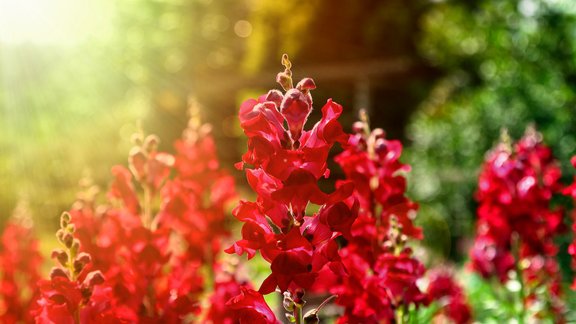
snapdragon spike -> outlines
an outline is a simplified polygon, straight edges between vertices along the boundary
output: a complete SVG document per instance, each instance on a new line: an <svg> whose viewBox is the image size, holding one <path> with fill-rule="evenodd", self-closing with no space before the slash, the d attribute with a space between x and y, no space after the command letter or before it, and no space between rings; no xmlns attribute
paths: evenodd
<svg viewBox="0 0 576 324"><path fill-rule="evenodd" d="M353 127L354 133L344 151L334 159L342 168L346 176L354 185L353 197L359 202L359 216L353 223L347 226L346 245L339 254L349 276L335 278L335 283L327 284L332 286L331 291L340 297L335 301L345 308L344 316L339 319L339 323L370 323L402 321L406 319L409 307L428 304L428 297L420 289L416 282L425 274L425 266L414 257L411 250L407 245L409 239L419 239L423 237L422 230L413 224L418 205L405 196L406 180L402 173L409 171L409 166L399 162L402 146L398 141L386 139L384 131L380 129L370 131L366 116Z"/></svg>
<svg viewBox="0 0 576 324"><path fill-rule="evenodd" d="M37 308L32 309L32 314L35 318L36 323L119 323L114 308L110 301L111 297L111 290L101 287L105 280L101 272L97 270L91 272L91 256L84 252L80 252L80 241L74 237L75 227L71 220L70 214L63 213L60 220L61 226L57 233L57 238L63 249L53 250L52 257L56 260L58 265L51 270L49 280L41 280L38 284L40 292L37 302Z"/></svg>
<svg viewBox="0 0 576 324"><path fill-rule="evenodd" d="M333 193L325 193L318 186L318 180L329 175L326 161L330 150L335 143L346 144L348 137L337 120L344 108L329 99L322 109L322 118L308 131L304 127L312 109L312 97L310 91L316 87L312 79L304 79L293 89L289 60L284 56L285 71L279 74L278 80L287 93L274 90L259 98L246 101L241 105L239 114L240 124L248 138L248 150L237 167L252 166L245 170L248 182L257 195L256 202L242 201L233 212L234 216L243 223L242 238L226 251L230 253L247 254L250 259L258 251L270 265L271 273L258 290L264 295L277 289L294 295L312 287L322 269L326 267L340 275L345 272L340 259L336 237L349 234L349 227L355 219L357 206L353 199L345 203L352 191L352 184L348 182L341 183ZM307 206L311 203L321 206L315 215L307 214ZM303 314L297 314L295 320L300 321Z"/></svg>
<svg viewBox="0 0 576 324"><path fill-rule="evenodd" d="M549 311L560 318L562 308L559 297L559 274L552 269L557 268L555 257L558 250L553 240L563 230L563 209L551 207L551 199L553 195L560 192L562 187L559 181L561 173L550 149L543 144L541 135L532 128L528 128L524 136L513 146L507 136L488 154L479 177L479 185L476 197L479 203L478 211L477 234L474 245L470 253L472 269L484 277L495 277L503 283L515 278L521 282L520 294L526 310L539 301L550 305L549 309L537 312L542 313ZM535 316L539 314L521 314Z"/></svg>
<svg viewBox="0 0 576 324"><path fill-rule="evenodd" d="M122 321L147 323L188 321L192 319L201 320L206 316L200 301L213 282L204 273L214 276L221 270L218 258L222 242L229 234L228 223L226 219L228 203L236 197L234 179L220 168L209 126L199 123L197 109L191 109L192 116L182 139L175 142L176 154L172 155L157 151L158 139L154 136L135 135L134 140L135 145L129 156L129 167L117 166L112 169L115 179L108 194L109 204L96 207L93 201L95 195L83 194L71 211L77 221L78 235L84 247L92 254L94 267L102 271L107 279L105 284L112 292L111 299Z"/></svg>

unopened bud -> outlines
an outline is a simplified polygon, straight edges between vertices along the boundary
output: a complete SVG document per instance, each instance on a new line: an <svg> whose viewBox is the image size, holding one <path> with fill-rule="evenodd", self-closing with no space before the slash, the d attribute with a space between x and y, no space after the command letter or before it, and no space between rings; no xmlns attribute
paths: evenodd
<svg viewBox="0 0 576 324"><path fill-rule="evenodd" d="M65 270L64 270L61 268L55 267L51 269L50 274L50 278L53 280L58 277L69 278L68 275Z"/></svg>
<svg viewBox="0 0 576 324"><path fill-rule="evenodd" d="M84 286L89 287L93 287L100 284L104 283L105 279L102 273L98 270L99 271L93 271L88 274L85 279L83 283Z"/></svg>
<svg viewBox="0 0 576 324"><path fill-rule="evenodd" d="M360 121L357 121L353 123L352 127L352 131L355 133L360 134L364 132L365 125L364 123Z"/></svg>
<svg viewBox="0 0 576 324"><path fill-rule="evenodd" d="M147 152L152 152L156 150L160 142L160 141L159 137L153 134L147 136L144 142L144 147Z"/></svg>
<svg viewBox="0 0 576 324"><path fill-rule="evenodd" d="M279 107L283 99L283 94L278 90L273 89L275 90L270 90L266 96L265 100L268 101L274 102L275 103L277 107Z"/></svg>
<svg viewBox="0 0 576 324"><path fill-rule="evenodd" d="M80 240L74 239L71 247L70 248L71 257L73 257L77 255L80 247L80 243L79 241Z"/></svg>
<svg viewBox="0 0 576 324"><path fill-rule="evenodd" d="M73 235L69 233L65 233L63 236L62 242L67 248L71 248L74 240Z"/></svg>
<svg viewBox="0 0 576 324"><path fill-rule="evenodd" d="M296 88L304 92L305 92L316 89L316 86L314 81L310 78L304 78L297 84Z"/></svg>
<svg viewBox="0 0 576 324"><path fill-rule="evenodd" d="M134 176L139 180L144 179L146 172L145 166L147 161L147 155L138 147L134 147L131 151L129 155L129 166Z"/></svg>
<svg viewBox="0 0 576 324"><path fill-rule="evenodd" d="M304 317L304 323L307 324L318 324L319 322L319 318L317 314L315 309L306 313Z"/></svg>
<svg viewBox="0 0 576 324"><path fill-rule="evenodd" d="M70 223L71 219L71 215L67 212L63 212L60 218L60 224L61 228L66 228L66 226Z"/></svg>
<svg viewBox="0 0 576 324"><path fill-rule="evenodd" d="M289 292L284 292L283 305L283 306L286 311L290 312L294 311L295 304L291 297Z"/></svg>
<svg viewBox="0 0 576 324"><path fill-rule="evenodd" d="M70 233L74 233L76 229L75 230L75 225L73 224L69 224L66 226L66 230Z"/></svg>
<svg viewBox="0 0 576 324"><path fill-rule="evenodd" d="M377 128L372 131L372 136L377 139L381 139L385 138L386 134L384 130L381 128Z"/></svg>
<svg viewBox="0 0 576 324"><path fill-rule="evenodd" d="M56 238L57 236L58 241L63 243L64 236L64 232L65 233L63 229L59 229L56 233Z"/></svg>
<svg viewBox="0 0 576 324"><path fill-rule="evenodd" d="M296 321L295 317L291 314L287 313L285 313L285 315L287 319L290 323L295 323Z"/></svg>
<svg viewBox="0 0 576 324"><path fill-rule="evenodd" d="M51 257L57 259L59 263L63 266L66 266L66 264L68 261L68 254L63 250L60 249L52 251Z"/></svg>
<svg viewBox="0 0 576 324"><path fill-rule="evenodd" d="M81 273L85 266L91 262L91 257L88 253L82 252L77 256L75 261L74 262L74 268L77 274Z"/></svg>
<svg viewBox="0 0 576 324"><path fill-rule="evenodd" d="M293 88L292 78L285 72L282 72L278 73L276 78L276 82L280 84L285 91L287 91Z"/></svg>
<svg viewBox="0 0 576 324"><path fill-rule="evenodd" d="M386 141L382 138L378 138L375 143L374 146L375 152L379 154L382 153L384 153L387 149Z"/></svg>

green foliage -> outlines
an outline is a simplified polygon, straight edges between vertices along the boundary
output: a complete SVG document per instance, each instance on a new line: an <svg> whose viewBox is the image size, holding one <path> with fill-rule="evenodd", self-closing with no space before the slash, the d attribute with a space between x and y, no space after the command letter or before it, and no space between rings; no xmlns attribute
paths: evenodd
<svg viewBox="0 0 576 324"><path fill-rule="evenodd" d="M436 86L420 111L414 116L408 131L413 141L409 159L413 166L411 190L415 200L427 205L447 218L454 237L462 237L471 231L475 206L473 200L477 174L485 152L493 146L502 128L507 128L513 138L519 138L528 124L535 124L562 163L565 174L570 175L569 159L576 151L576 124L574 118L576 98L576 46L574 30L576 30L576 11L570 0L547 1L541 0L483 0L470 5L465 1L454 1L435 4L422 21L424 35L420 42L421 52L446 75Z"/></svg>

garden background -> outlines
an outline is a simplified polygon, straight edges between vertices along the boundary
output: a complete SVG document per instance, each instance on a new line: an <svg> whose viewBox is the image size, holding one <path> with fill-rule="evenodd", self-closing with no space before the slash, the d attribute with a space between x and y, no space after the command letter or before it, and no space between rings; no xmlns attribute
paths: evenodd
<svg viewBox="0 0 576 324"><path fill-rule="evenodd" d="M30 214L43 241L51 242L61 212L68 209L80 188L79 181L90 177L104 192L109 186L111 165L124 164L131 144L130 136L140 128L161 138L160 150L172 152L171 144L186 128L188 104L193 98L202 106L201 118L212 125L222 166L229 168L241 186L246 186L243 174L233 170L246 145L236 118L241 101L277 86L273 83L282 53L289 53L296 78L313 77L319 88L315 93L316 102L323 102L330 96L345 107L342 123L348 132L360 109L367 109L373 127L382 127L390 138L400 139L405 145L404 161L412 166L409 182L409 196L421 205L417 223L424 228L424 243L436 258L464 264L474 231L477 178L486 151L496 143L503 127L517 140L528 124L534 124L561 163L566 184L574 174L569 158L576 153L576 5L570 0L413 0L313 1L231 0L0 0L0 223L4 223L16 209ZM571 238L567 236L558 241L564 280L571 281L570 259L566 251Z"/></svg>

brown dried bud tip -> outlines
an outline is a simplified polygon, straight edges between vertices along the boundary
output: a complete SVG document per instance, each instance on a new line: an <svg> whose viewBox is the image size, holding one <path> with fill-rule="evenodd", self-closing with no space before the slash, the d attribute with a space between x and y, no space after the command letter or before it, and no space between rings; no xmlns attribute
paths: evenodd
<svg viewBox="0 0 576 324"><path fill-rule="evenodd" d="M156 150L160 142L160 141L159 137L153 134L147 136L144 142L144 148L145 148L147 152L152 152Z"/></svg>
<svg viewBox="0 0 576 324"><path fill-rule="evenodd" d="M100 284L104 283L105 279L102 273L98 270L99 271L93 271L88 274L85 279L83 283L84 286L92 288L93 287Z"/></svg>
<svg viewBox="0 0 576 324"><path fill-rule="evenodd" d="M68 260L68 254L63 250L60 249L52 251L51 256L53 258L57 259L59 263L63 266L65 266Z"/></svg>
<svg viewBox="0 0 576 324"><path fill-rule="evenodd" d="M68 275L65 270L64 270L61 268L55 267L51 269L50 274L50 278L53 280L58 277L69 278Z"/></svg>
<svg viewBox="0 0 576 324"><path fill-rule="evenodd" d="M62 242L67 248L71 248L73 243L74 238L73 238L72 234L68 233L66 233L63 235Z"/></svg>
<svg viewBox="0 0 576 324"><path fill-rule="evenodd" d="M71 219L71 215L67 212L63 212L61 215L60 220L60 224L61 228L66 228L66 226L70 223Z"/></svg>
<svg viewBox="0 0 576 324"><path fill-rule="evenodd" d="M91 257L88 253L84 252L80 252L76 259L76 260L85 264L87 264L91 262Z"/></svg>
<svg viewBox="0 0 576 324"><path fill-rule="evenodd" d="M59 229L56 233L56 238L57 236L58 241L63 243L64 233L65 233L63 229Z"/></svg>

